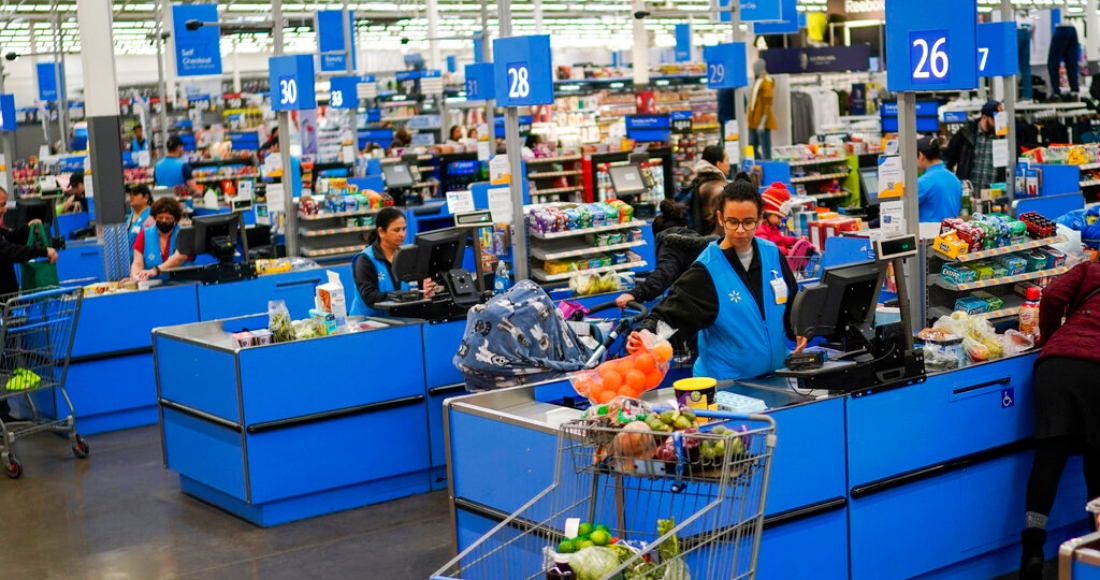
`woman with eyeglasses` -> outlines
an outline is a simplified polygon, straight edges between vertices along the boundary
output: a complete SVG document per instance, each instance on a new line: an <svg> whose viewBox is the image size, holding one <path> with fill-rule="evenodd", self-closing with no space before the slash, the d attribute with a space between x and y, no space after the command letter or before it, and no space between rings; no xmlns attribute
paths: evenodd
<svg viewBox="0 0 1100 580"><path fill-rule="evenodd" d="M796 280L775 244L754 235L763 218L763 201L756 188L743 173L725 188L716 201L716 218L725 236L709 245L690 268L674 284L666 297L639 326L654 331L660 320L684 335L698 334L699 354L694 367L694 375L721 379L744 379L767 375L782 367L788 353L785 338L794 339L798 353L806 346L806 338L794 336L790 324L790 306L798 289ZM640 337L631 334L627 349L632 352L640 347Z"/></svg>

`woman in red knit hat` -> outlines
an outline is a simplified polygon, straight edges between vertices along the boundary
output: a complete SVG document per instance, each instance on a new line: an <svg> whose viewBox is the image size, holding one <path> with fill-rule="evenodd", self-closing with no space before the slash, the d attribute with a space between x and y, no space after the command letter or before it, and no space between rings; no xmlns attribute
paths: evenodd
<svg viewBox="0 0 1100 580"><path fill-rule="evenodd" d="M784 184L777 182L769 186L762 196L764 219L759 226L756 232L756 236L772 242L777 245L782 255L787 257L791 247L799 240L795 237L784 235L779 226L790 214L790 200L791 196Z"/></svg>

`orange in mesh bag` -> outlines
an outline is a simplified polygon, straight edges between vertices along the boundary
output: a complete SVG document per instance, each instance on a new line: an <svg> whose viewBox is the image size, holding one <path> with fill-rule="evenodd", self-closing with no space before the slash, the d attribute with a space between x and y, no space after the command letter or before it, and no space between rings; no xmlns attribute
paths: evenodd
<svg viewBox="0 0 1100 580"><path fill-rule="evenodd" d="M668 339L674 331L661 332L668 327L662 323L663 328L656 334L644 330L634 334L639 337L639 345L627 357L606 361L593 369L570 373L568 377L577 393L588 398L592 404L607 404L619 395L637 399L642 393L658 387L665 378L673 353L673 349Z"/></svg>

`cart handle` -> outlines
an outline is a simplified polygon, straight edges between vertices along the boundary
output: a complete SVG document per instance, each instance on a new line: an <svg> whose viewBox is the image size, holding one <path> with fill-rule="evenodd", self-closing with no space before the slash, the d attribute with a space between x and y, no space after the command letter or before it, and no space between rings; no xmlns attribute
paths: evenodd
<svg viewBox="0 0 1100 580"><path fill-rule="evenodd" d="M636 301L631 301L627 303L627 309L637 311L637 315L630 318L646 318L649 314L649 308L643 304ZM605 303L599 304L589 309L589 314L600 312L618 307L615 301L611 301Z"/></svg>
<svg viewBox="0 0 1100 580"><path fill-rule="evenodd" d="M635 301L630 301L627 306L630 309L638 311L639 315L628 317L626 316L622 317L605 339L586 361L586 368L594 368L610 348L613 343L630 328L633 320L648 316L649 310L646 306ZM589 310L589 314L609 309L613 307L617 308L617 304L613 301L607 303L601 304Z"/></svg>
<svg viewBox="0 0 1100 580"><path fill-rule="evenodd" d="M705 409L692 409L695 415L702 418L729 420L754 421L769 423L774 429L775 421L770 415L758 414L740 414L728 412Z"/></svg>

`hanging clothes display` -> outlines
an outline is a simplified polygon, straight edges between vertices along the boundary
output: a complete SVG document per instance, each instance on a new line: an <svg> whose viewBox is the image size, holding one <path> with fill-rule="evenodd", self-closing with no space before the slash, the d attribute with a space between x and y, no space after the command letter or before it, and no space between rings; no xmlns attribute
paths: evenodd
<svg viewBox="0 0 1100 580"><path fill-rule="evenodd" d="M1031 28L1028 26L1017 28L1018 60L1020 74L1021 99L1033 99L1032 85L1031 62Z"/></svg>
<svg viewBox="0 0 1100 580"><path fill-rule="evenodd" d="M792 143L803 144L809 143L815 132L815 125L813 99L806 92L794 91L791 95L791 131Z"/></svg>
<svg viewBox="0 0 1100 580"><path fill-rule="evenodd" d="M1051 90L1053 95L1059 95L1061 91L1060 86L1060 66L1064 62L1071 92L1080 93L1079 80L1079 69L1080 49L1077 29L1071 25L1058 25L1055 29L1048 56L1047 63L1051 81Z"/></svg>

